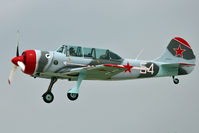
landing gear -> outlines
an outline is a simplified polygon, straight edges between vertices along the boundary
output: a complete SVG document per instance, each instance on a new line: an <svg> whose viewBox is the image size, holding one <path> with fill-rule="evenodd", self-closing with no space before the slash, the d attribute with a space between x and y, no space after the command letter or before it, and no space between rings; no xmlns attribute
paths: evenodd
<svg viewBox="0 0 199 133"><path fill-rule="evenodd" d="M54 97L52 93L51 92L47 92L43 94L43 100L47 103L51 103L54 99Z"/></svg>
<svg viewBox="0 0 199 133"><path fill-rule="evenodd" d="M177 78L174 77L176 76L172 76L174 84L178 84L179 83L179 79Z"/></svg>
<svg viewBox="0 0 199 133"><path fill-rule="evenodd" d="M79 73L78 79L75 87L69 90L67 94L68 99L72 101L76 100L78 98L79 94L79 88L83 79L85 78L86 74L86 73L87 72L83 71ZM57 80L58 79L54 77L50 79L52 80L51 81L49 86L46 92L42 95L44 102L49 103L51 103L54 99L54 97L51 91L54 84Z"/></svg>
<svg viewBox="0 0 199 133"><path fill-rule="evenodd" d="M69 90L67 94L68 99L72 101L76 100L78 97L79 92L79 88L83 79L85 78L86 74L84 71L82 72L80 72L78 78L77 82L75 87Z"/></svg>
<svg viewBox="0 0 199 133"><path fill-rule="evenodd" d="M54 84L57 80L58 79L54 77L50 79L52 80L51 81L47 91L42 95L44 102L49 103L51 103L54 99L54 97L51 91Z"/></svg>
<svg viewBox="0 0 199 133"><path fill-rule="evenodd" d="M67 95L68 99L72 101L76 100L78 97L78 93L72 93L68 92Z"/></svg>

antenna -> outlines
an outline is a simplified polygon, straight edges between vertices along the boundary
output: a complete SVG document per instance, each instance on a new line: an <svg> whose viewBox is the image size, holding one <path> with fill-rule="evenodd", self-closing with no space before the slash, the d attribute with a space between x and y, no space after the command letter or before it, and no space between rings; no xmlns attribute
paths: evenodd
<svg viewBox="0 0 199 133"><path fill-rule="evenodd" d="M135 59L136 61L138 58L142 53L144 49L140 50L140 51Z"/></svg>

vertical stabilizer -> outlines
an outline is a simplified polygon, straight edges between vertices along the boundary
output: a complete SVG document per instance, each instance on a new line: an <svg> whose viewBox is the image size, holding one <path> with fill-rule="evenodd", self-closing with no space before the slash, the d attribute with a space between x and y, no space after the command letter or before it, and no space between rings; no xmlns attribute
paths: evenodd
<svg viewBox="0 0 199 133"><path fill-rule="evenodd" d="M178 75L182 75L190 73L194 68L195 64L196 57L195 56L191 47L188 42L183 39L179 37L174 37L170 42L165 51L156 61L161 62L164 64L179 64L178 73Z"/></svg>

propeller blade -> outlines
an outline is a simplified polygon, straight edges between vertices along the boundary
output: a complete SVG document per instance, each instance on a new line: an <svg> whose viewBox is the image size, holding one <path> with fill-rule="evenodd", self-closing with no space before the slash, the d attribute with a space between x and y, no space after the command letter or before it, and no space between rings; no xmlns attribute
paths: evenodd
<svg viewBox="0 0 199 133"><path fill-rule="evenodd" d="M18 29L17 32L17 45L16 56L19 56L19 33L20 33Z"/></svg>
<svg viewBox="0 0 199 133"><path fill-rule="evenodd" d="M17 63L18 65L21 69L23 72L25 69L25 64L22 62L18 61Z"/></svg>
<svg viewBox="0 0 199 133"><path fill-rule="evenodd" d="M19 56L19 49L17 44L16 56L16 57Z"/></svg>
<svg viewBox="0 0 199 133"><path fill-rule="evenodd" d="M17 66L15 65L12 70L10 74L8 79L8 83L11 84L11 82L15 73L15 72L17 68Z"/></svg>

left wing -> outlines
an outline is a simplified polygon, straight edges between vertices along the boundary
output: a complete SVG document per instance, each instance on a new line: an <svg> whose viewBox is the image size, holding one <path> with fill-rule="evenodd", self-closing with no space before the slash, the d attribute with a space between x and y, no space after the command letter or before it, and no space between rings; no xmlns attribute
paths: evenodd
<svg viewBox="0 0 199 133"><path fill-rule="evenodd" d="M102 80L109 79L113 76L117 74L126 70L126 68L125 68L121 65L105 64L101 65L98 65L90 67L85 67L72 69L70 72L65 73L63 74L69 77L77 77L81 71L85 71L86 73L86 79L100 79Z"/></svg>

